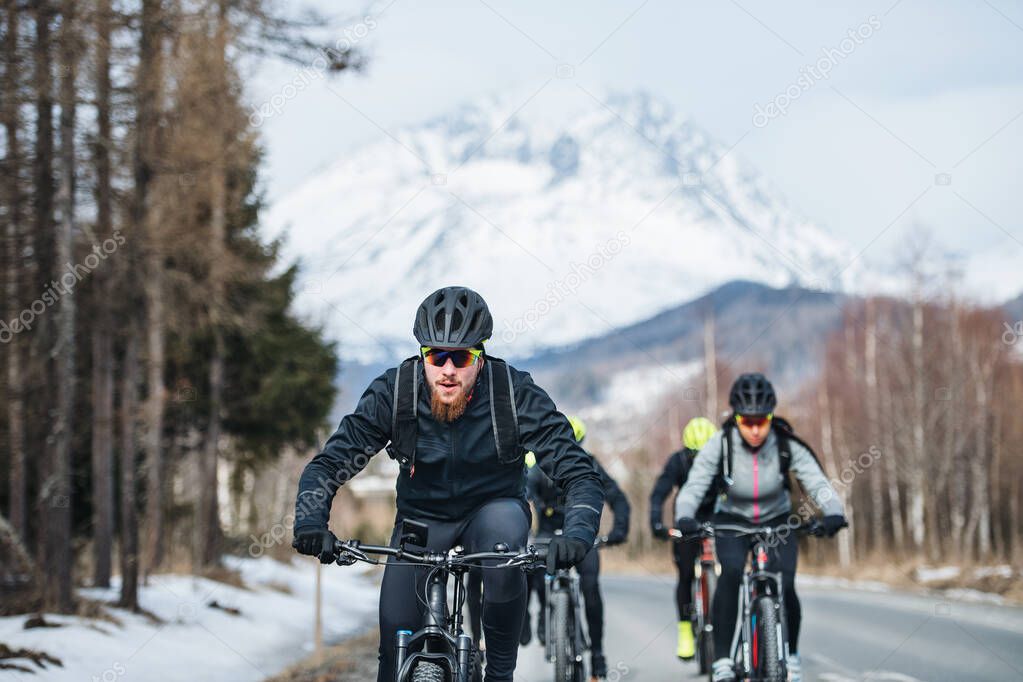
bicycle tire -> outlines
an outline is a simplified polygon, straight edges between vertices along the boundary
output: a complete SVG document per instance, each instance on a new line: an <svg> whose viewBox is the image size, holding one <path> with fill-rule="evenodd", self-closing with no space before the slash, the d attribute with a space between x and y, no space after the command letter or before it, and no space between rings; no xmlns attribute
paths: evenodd
<svg viewBox="0 0 1023 682"><path fill-rule="evenodd" d="M483 682L483 654L477 650L473 654L471 665L470 679L474 682Z"/></svg>
<svg viewBox="0 0 1023 682"><path fill-rule="evenodd" d="M773 596L761 596L754 603L753 611L756 621L755 633L757 654L753 656L754 663L751 667L756 678L765 682L784 682L786 677L779 653L779 617L777 609L777 604Z"/></svg>
<svg viewBox="0 0 1023 682"><path fill-rule="evenodd" d="M701 605L703 609L703 623L699 624L699 630L695 631L697 639L697 654L700 674L708 674L708 679L712 680L712 667L714 656L712 632L705 628L711 621L711 610L714 593L716 589L717 575L713 570L705 574L706 581L704 585L706 591L705 606Z"/></svg>
<svg viewBox="0 0 1023 682"><path fill-rule="evenodd" d="M570 599L570 593L566 590L556 590L551 596L552 603L554 632L546 635L554 637L554 654L555 682L575 682L574 624L572 618Z"/></svg>
<svg viewBox="0 0 1023 682"><path fill-rule="evenodd" d="M443 667L437 664L426 661L421 661L416 664L411 676L411 682L450 682Z"/></svg>

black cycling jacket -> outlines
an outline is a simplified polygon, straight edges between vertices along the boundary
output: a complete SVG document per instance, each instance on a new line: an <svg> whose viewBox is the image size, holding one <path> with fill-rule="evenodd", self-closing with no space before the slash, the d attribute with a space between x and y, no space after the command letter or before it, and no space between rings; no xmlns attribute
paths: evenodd
<svg viewBox="0 0 1023 682"><path fill-rule="evenodd" d="M501 496L525 500L525 467L521 458L516 463L502 464L498 459L493 430L486 373L481 370L466 412L452 423L441 423L431 415L429 390L420 369L416 453L414 469L400 472L396 484L398 517L449 521L463 519L487 501ZM577 443L567 418L559 412L546 392L534 383L528 373L511 368L522 453L532 449L541 468L567 491L566 535L591 543L597 534L604 499L600 479L592 459ZM307 464L299 480L294 529L327 528L331 503L338 488L358 472L390 441L396 368L391 368L375 379L363 394L354 412L346 416L320 452Z"/></svg>
<svg viewBox="0 0 1023 682"><path fill-rule="evenodd" d="M674 489L681 489L686 481L695 457L698 452L688 448L684 448L671 454L656 481L650 496L650 523L652 527L663 522L662 510L665 499L671 494ZM698 510L696 518L702 521L709 520L713 512L717 497L716 490L712 489L707 493ZM668 524L669 528L674 522L673 518ZM672 513L675 511L672 504Z"/></svg>
<svg viewBox="0 0 1023 682"><path fill-rule="evenodd" d="M539 467L533 467L527 474L527 495L534 505L539 516L538 523L538 535L552 535L556 530L565 528L565 511L568 503L558 486ZM612 533L628 534L630 513L630 505L625 495L618 485L594 457L592 460L599 474L605 498L613 513L613 522Z"/></svg>

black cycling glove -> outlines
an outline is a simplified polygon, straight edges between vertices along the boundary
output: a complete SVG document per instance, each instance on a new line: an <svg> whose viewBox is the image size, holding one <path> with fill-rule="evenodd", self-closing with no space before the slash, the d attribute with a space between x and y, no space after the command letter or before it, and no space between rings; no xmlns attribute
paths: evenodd
<svg viewBox="0 0 1023 682"><path fill-rule="evenodd" d="M326 564L332 563L336 557L334 546L337 540L336 536L328 529L307 528L297 530L292 545L300 554L317 557L321 563Z"/></svg>
<svg viewBox="0 0 1023 682"><path fill-rule="evenodd" d="M627 531L612 531L607 537L605 543L608 546L613 546L625 543L627 539Z"/></svg>
<svg viewBox="0 0 1023 682"><path fill-rule="evenodd" d="M695 518L687 517L681 517L676 520L675 527L685 535L696 535L700 530L700 524Z"/></svg>
<svg viewBox="0 0 1023 682"><path fill-rule="evenodd" d="M576 538L561 536L553 537L549 545L546 562L546 573L553 576L557 569L570 568L580 563L591 549L592 545Z"/></svg>
<svg viewBox="0 0 1023 682"><path fill-rule="evenodd" d="M651 531L654 537L663 540L669 540L669 534L668 529L661 523L659 522L651 525Z"/></svg>
<svg viewBox="0 0 1023 682"><path fill-rule="evenodd" d="M848 523L846 519L843 515L829 515L822 518L821 524L824 535L828 537L832 537L837 534L840 529L848 526Z"/></svg>

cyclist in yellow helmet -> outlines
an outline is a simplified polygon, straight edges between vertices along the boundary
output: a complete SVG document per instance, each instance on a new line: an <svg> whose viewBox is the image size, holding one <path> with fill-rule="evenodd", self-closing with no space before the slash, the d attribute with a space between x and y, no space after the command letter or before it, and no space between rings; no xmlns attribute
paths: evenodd
<svg viewBox="0 0 1023 682"><path fill-rule="evenodd" d="M717 430L714 424L706 417L697 417L690 420L685 426L682 434L683 448L671 454L656 481L650 496L650 520L652 535L663 540L669 539L668 527L664 526L662 507L667 498L674 499L673 491L682 487L687 479L689 471L698 452ZM673 557L678 573L678 581L676 587L676 599L678 614L678 632L677 657L683 660L691 660L695 655L695 642L691 619L693 603L693 597L691 588L700 551L700 544L676 542L673 546ZM701 504L698 519L709 520L713 512L715 494L711 491Z"/></svg>
<svg viewBox="0 0 1023 682"><path fill-rule="evenodd" d="M577 566L590 644L591 662L591 679L602 680L609 674L603 648L604 611L599 580L600 561L597 549L593 548ZM550 537L563 527L566 514L569 510L558 486L538 467L532 467L527 477L527 495L534 506L538 519L537 537ZM594 459L594 463L601 479L605 498L613 513L613 526L604 543L608 546L620 545L627 540L630 514L630 505L623 491L598 461ZM541 578L533 584L541 606L536 635L542 644L546 641L543 612L545 605L545 595L543 583ZM569 416L568 420L580 445L586 437L586 426L580 418ZM528 641L526 628L525 624L522 639Z"/></svg>

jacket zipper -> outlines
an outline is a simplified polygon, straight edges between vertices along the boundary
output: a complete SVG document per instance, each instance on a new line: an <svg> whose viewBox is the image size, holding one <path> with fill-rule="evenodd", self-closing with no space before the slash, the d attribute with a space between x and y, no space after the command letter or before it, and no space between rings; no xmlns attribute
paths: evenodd
<svg viewBox="0 0 1023 682"><path fill-rule="evenodd" d="M452 424L447 424L449 439L449 452L448 473L450 480L450 496L452 500L457 499L456 494L456 488L457 482L456 477L455 454L455 431Z"/></svg>
<svg viewBox="0 0 1023 682"><path fill-rule="evenodd" d="M759 519L760 507L758 502L759 494L759 480L758 473L759 469L758 462L758 453L753 451L753 507L754 523L757 523Z"/></svg>

